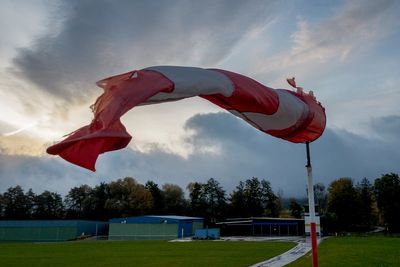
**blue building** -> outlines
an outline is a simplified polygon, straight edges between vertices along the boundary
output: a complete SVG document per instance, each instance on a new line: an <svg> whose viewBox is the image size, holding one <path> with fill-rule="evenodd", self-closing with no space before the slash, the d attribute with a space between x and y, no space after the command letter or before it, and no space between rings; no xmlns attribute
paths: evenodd
<svg viewBox="0 0 400 267"><path fill-rule="evenodd" d="M163 216L156 216L153 215L149 216L142 216L110 219L109 224L109 240L143 240L147 239L152 240L164 240L186 237L192 237L197 229L203 228L203 218L171 215Z"/></svg>

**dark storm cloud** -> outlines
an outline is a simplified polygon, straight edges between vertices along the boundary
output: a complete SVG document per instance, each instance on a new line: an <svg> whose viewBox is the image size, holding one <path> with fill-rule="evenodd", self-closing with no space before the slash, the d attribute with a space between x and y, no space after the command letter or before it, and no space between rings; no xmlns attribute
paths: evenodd
<svg viewBox="0 0 400 267"><path fill-rule="evenodd" d="M84 97L97 80L113 74L152 65L193 64L209 66L217 64L250 29L266 21L273 12L274 1L233 1L229 0L187 1L171 1L167 0L153 1L103 1L63 1L56 13L63 22L57 31L41 37L30 47L22 49L14 60L14 73L34 83L44 90L58 97L68 100Z"/></svg>
<svg viewBox="0 0 400 267"><path fill-rule="evenodd" d="M385 139L385 141L396 144L400 139L400 116L396 116L394 115L392 116L388 116L381 118L376 118L372 120L371 124L372 130L379 134L380 135Z"/></svg>
<svg viewBox="0 0 400 267"><path fill-rule="evenodd" d="M214 114L210 115L201 115L193 117L188 121L187 126L195 130L196 134L193 138L192 142L200 147L211 143L218 144L223 152L222 157L228 166L235 166L231 173L235 176L238 166L245 166L247 175L256 175L269 178L275 186L279 187L289 194L303 193L305 186L305 147L301 144L292 144L288 142L273 138L253 129L241 121L227 114ZM386 172L400 172L400 147L398 140L378 139L370 139L341 130L333 130L328 128L320 139L311 144L315 180L327 184L334 179L345 176L351 177L358 180L364 177L375 178ZM382 136L399 136L398 128L394 127L396 119L390 117L382 117L374 122L380 125L379 132Z"/></svg>
<svg viewBox="0 0 400 267"><path fill-rule="evenodd" d="M130 149L126 149L102 155L97 164L98 171L94 174L65 162L58 158L44 158L0 155L0 191L19 183L27 189L31 187L38 190L49 189L64 193L71 187L85 183L92 184L130 176L143 183L151 179L160 184L167 183L175 183L184 188L191 181L205 181L211 177L218 179L229 193L240 181L254 176L270 180L275 191L282 189L285 196L305 196L306 180L305 161L305 146L301 144L294 144L271 137L253 128L230 114L222 113L196 115L188 120L185 127L194 134L185 141L194 146L194 153L186 159L164 151L156 145L150 153L143 153ZM312 159L315 182L322 182L327 186L334 179L346 176L357 181L364 177L374 179L387 172L400 173L400 145L395 142L390 142L386 139L369 139L340 130L327 129L323 136L311 145ZM380 132L384 135L394 136L399 129L391 126L396 119L384 117L373 122L380 125ZM217 153L208 153L206 147L216 147Z"/></svg>
<svg viewBox="0 0 400 267"><path fill-rule="evenodd" d="M4 192L8 188L13 186L20 185L26 190L31 188L36 192L41 192L45 190L51 190L61 193L65 193L72 186L79 185L83 183L88 183L91 181L89 173L83 170L71 168L72 166L57 159L53 159L30 156L14 155L0 154L0 192Z"/></svg>

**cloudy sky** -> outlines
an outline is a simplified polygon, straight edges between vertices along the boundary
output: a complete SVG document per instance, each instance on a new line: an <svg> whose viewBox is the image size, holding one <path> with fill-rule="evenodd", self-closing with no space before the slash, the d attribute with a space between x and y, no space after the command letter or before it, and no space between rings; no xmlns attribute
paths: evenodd
<svg viewBox="0 0 400 267"><path fill-rule="evenodd" d="M345 176L350 177L357 181L364 177L372 180L387 172L400 172L400 51L400 2L395 0L359 1L308 1L304 0L284 1L195 1L179 0L139 1L1 0L0 21L0 193L15 184L39 192L50 190L64 194L71 188L85 183L91 185L130 176L143 183L150 179L160 183L176 183L184 188L191 181L205 181L211 177L217 178L229 193L240 181L254 176L270 180L275 191L282 189L285 196L305 196L305 145L289 143L266 135L202 99L194 98L172 103L135 108L123 117L123 121L134 138L128 148L101 156L97 163L97 172L93 173L45 153L46 147L76 129L89 123L92 117L89 107L102 92L94 85L97 80L111 75L155 65L176 65L221 68L244 74L257 80L272 88L288 88L285 78L295 76L300 86L313 91L326 108L328 124L324 135L311 145L315 180L327 185L334 179Z"/></svg>

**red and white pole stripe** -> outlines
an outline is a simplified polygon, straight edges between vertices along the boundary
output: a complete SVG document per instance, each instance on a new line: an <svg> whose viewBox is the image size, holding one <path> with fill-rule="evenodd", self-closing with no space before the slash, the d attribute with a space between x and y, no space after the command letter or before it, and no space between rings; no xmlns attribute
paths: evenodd
<svg viewBox="0 0 400 267"><path fill-rule="evenodd" d="M310 155L309 142L307 142L306 145L307 159L307 163L306 167L307 171L307 175L308 197L309 206L310 228L310 233L312 249L312 266L314 267L318 267L318 246L317 241L316 224L316 220L314 194L313 179L311 162Z"/></svg>

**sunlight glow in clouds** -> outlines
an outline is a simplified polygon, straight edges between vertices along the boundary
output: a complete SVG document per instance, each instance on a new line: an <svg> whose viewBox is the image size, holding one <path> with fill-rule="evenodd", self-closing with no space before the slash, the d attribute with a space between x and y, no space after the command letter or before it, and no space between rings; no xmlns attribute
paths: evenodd
<svg viewBox="0 0 400 267"><path fill-rule="evenodd" d="M26 126L21 128L14 131L3 134L3 136L7 137L10 136L17 134L33 127L37 125L37 122L34 122Z"/></svg>
<svg viewBox="0 0 400 267"><path fill-rule="evenodd" d="M101 24L96 24L104 10L81 2L61 2L48 6L45 0L32 8L32 17L15 24L6 24L14 34L3 53L13 49L19 52L14 60L14 66L0 72L0 83L2 89L13 88L0 94L4 101L0 107L1 112L0 119L19 128L24 128L35 120L39 124L30 131L48 142L60 138L92 117L88 107L102 91L93 84L96 80L121 70L125 71L158 63L163 64L215 64L230 69L252 74L257 79L271 86L286 87L285 78L294 75L308 88L315 90L317 95L331 110L335 110L333 121L335 127L343 128L353 124L338 120L341 106L349 113L358 101L346 99L346 90L330 84L330 88L313 88L315 77L321 81L321 72L329 73L331 69L344 61L350 65L357 60L356 54L363 50L373 49L375 44L398 29L400 21L396 11L399 5L394 1L366 2L349 1L335 8L330 17L311 20L296 14L296 7L290 7L288 13L276 12L287 7L270 2L268 6L263 2L247 6L236 2L231 9L239 8L243 17L238 17L229 25L231 18L225 14L227 7L213 2L216 11L204 14L211 20L183 15L180 11L188 12L192 10L189 4L173 8L177 18L171 18L161 11L154 15L161 16L152 24L138 24L134 14L127 15L124 10L135 7L133 12L139 12L141 17L146 10L153 8L146 4L138 8L132 2L123 10L107 3L114 12L122 12L121 22L133 21L137 24L127 30L120 27L125 36L107 31L112 26L121 24L118 20L109 21L102 19ZM188 156L190 149L180 141L185 134L182 127L187 119L200 112L216 112L215 108L199 100L191 100L183 104L173 103L149 109L139 107L123 117L137 142L133 147L145 152L157 142L168 151ZM268 42L268 36L280 37L276 33L281 29L290 29L287 24L297 19L297 27L286 33L286 40ZM17 13L30 7L25 4L7 2ZM254 11L269 13L262 19L252 21ZM61 16L55 21L56 27L48 27L57 16L48 15L58 9ZM359 100L366 104L380 101L370 95L368 99ZM343 95L331 103L329 97L333 87L337 97ZM93 19L93 24L80 25L87 21L80 16L88 16ZM224 14L219 18L221 26L213 22L217 13ZM380 116L399 109L387 107ZM170 12L170 6L162 2L160 8ZM370 120L371 112L365 117L356 119L366 122ZM233 25L241 25L234 34L229 28ZM176 33L170 37L165 36L165 30ZM162 23L167 28L162 30L157 27L157 23ZM193 46L181 42L186 37ZM163 38L162 47L158 43L157 38ZM96 39L99 34L103 37L101 43ZM181 27L182 20L191 22ZM152 45L142 46L146 41ZM264 9L260 10L256 5L261 5ZM228 44L227 40L233 40L233 44ZM123 51L123 58L117 51ZM271 55L268 51L278 51ZM31 40L21 39L19 35ZM162 51L161 55L153 51ZM389 106L395 105L389 100ZM284 45L276 46L283 41ZM45 33L46 25L49 32ZM349 131L359 131L355 128ZM10 57L16 53L9 53Z"/></svg>

